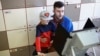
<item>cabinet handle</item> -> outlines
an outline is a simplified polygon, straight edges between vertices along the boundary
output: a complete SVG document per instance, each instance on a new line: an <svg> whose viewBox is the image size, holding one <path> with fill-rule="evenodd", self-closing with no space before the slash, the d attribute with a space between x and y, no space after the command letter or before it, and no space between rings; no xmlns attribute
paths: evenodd
<svg viewBox="0 0 100 56"><path fill-rule="evenodd" d="M25 29L24 31L26 31Z"/></svg>
<svg viewBox="0 0 100 56"><path fill-rule="evenodd" d="M24 27L26 27L25 24Z"/></svg>
<svg viewBox="0 0 100 56"><path fill-rule="evenodd" d="M5 11L6 14L11 13L10 11Z"/></svg>
<svg viewBox="0 0 100 56"><path fill-rule="evenodd" d="M65 3L68 5L68 2Z"/></svg>
<svg viewBox="0 0 100 56"><path fill-rule="evenodd" d="M45 9L45 7L42 8Z"/></svg>
<svg viewBox="0 0 100 56"><path fill-rule="evenodd" d="M30 24L29 26L31 26Z"/></svg>

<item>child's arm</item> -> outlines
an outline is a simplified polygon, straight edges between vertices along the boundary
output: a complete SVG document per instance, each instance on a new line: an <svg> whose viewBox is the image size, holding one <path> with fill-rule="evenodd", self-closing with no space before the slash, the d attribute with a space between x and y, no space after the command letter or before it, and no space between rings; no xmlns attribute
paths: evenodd
<svg viewBox="0 0 100 56"><path fill-rule="evenodd" d="M36 37L36 51L39 52L41 51L40 39L40 37Z"/></svg>
<svg viewBox="0 0 100 56"><path fill-rule="evenodd" d="M41 53L41 43L40 45L41 37L41 33L39 27L37 27L36 30L36 44L35 42L36 46L37 55L41 56L45 56L45 54L43 53Z"/></svg>

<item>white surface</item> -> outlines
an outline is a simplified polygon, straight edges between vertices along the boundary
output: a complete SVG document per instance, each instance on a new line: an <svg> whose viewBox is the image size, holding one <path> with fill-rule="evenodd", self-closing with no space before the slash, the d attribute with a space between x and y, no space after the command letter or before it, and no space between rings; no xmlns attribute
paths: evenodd
<svg viewBox="0 0 100 56"><path fill-rule="evenodd" d="M4 14L6 23L7 30L18 29L22 28L26 28L27 27L26 22L26 16L25 9L11 9L7 10L4 10Z"/></svg>
<svg viewBox="0 0 100 56"><path fill-rule="evenodd" d="M35 38L36 34L36 29L34 28L30 28L28 29L29 37L29 45L33 45L35 42L35 40L36 36Z"/></svg>
<svg viewBox="0 0 100 56"><path fill-rule="evenodd" d="M74 31L77 30L78 30L78 21L74 21L76 22L71 22L73 23Z"/></svg>
<svg viewBox="0 0 100 56"><path fill-rule="evenodd" d="M4 19L3 17L2 10L0 10L0 31L5 31Z"/></svg>
<svg viewBox="0 0 100 56"><path fill-rule="evenodd" d="M53 6L47 6L47 11L49 11L51 15L55 14L53 12Z"/></svg>
<svg viewBox="0 0 100 56"><path fill-rule="evenodd" d="M83 29L84 26L86 22L86 20L82 20L84 21L79 21L79 25L78 28L79 30Z"/></svg>
<svg viewBox="0 0 100 56"><path fill-rule="evenodd" d="M27 8L27 15L28 23L28 27L32 27L36 26L39 22L40 20L40 16L39 16L41 11L46 10L45 6L44 8L42 7L35 7L33 8Z"/></svg>
<svg viewBox="0 0 100 56"><path fill-rule="evenodd" d="M3 50L5 51L0 51L0 56L10 56L9 50Z"/></svg>
<svg viewBox="0 0 100 56"><path fill-rule="evenodd" d="M53 5L56 1L60 1L64 2L64 0L47 0L47 5Z"/></svg>
<svg viewBox="0 0 100 56"><path fill-rule="evenodd" d="M96 18L100 18L100 3L96 3L95 5L94 16Z"/></svg>
<svg viewBox="0 0 100 56"><path fill-rule="evenodd" d="M27 29L21 29L19 30L7 31L8 39L9 44L9 48L14 48L23 46L27 46L28 44L28 38L27 33Z"/></svg>
<svg viewBox="0 0 100 56"><path fill-rule="evenodd" d="M65 3L69 2L67 3L69 4L76 4L81 3L81 0L65 0Z"/></svg>
<svg viewBox="0 0 100 56"><path fill-rule="evenodd" d="M97 3L100 3L100 0L96 0Z"/></svg>
<svg viewBox="0 0 100 56"><path fill-rule="evenodd" d="M95 3L89 3L87 4L81 4L81 8L80 15L80 20L85 20L89 18L93 17L94 11L94 9Z"/></svg>
<svg viewBox="0 0 100 56"><path fill-rule="evenodd" d="M77 37L76 38L80 39L78 41L82 44L77 44L80 45L81 45L81 47L77 46L78 47L80 48L78 49L82 48L80 49L86 48L92 45L99 43L98 35L95 30L96 29L91 29L93 30L88 30L76 33Z"/></svg>

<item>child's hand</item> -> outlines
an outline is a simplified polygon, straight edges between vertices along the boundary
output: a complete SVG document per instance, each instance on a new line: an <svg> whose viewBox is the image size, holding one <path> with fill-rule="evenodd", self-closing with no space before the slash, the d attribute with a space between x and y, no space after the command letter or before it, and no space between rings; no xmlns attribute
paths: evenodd
<svg viewBox="0 0 100 56"><path fill-rule="evenodd" d="M38 56L45 56L45 54L40 52L38 52Z"/></svg>
<svg viewBox="0 0 100 56"><path fill-rule="evenodd" d="M41 38L41 42L44 43L48 40L45 38Z"/></svg>

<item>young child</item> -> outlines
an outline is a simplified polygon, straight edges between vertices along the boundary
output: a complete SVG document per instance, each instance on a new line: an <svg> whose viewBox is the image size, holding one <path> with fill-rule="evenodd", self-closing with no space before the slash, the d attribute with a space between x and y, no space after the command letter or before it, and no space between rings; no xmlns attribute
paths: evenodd
<svg viewBox="0 0 100 56"><path fill-rule="evenodd" d="M53 23L48 21L52 20L51 16L50 18L50 13L47 11L42 11L40 14L40 23L37 25L36 30L36 41L35 42L36 50L37 51L33 52L33 55L45 56L45 53L49 53L47 52L50 51L50 48L53 52L54 50L52 47L52 42L51 44L52 40L52 37L55 30L55 27Z"/></svg>

